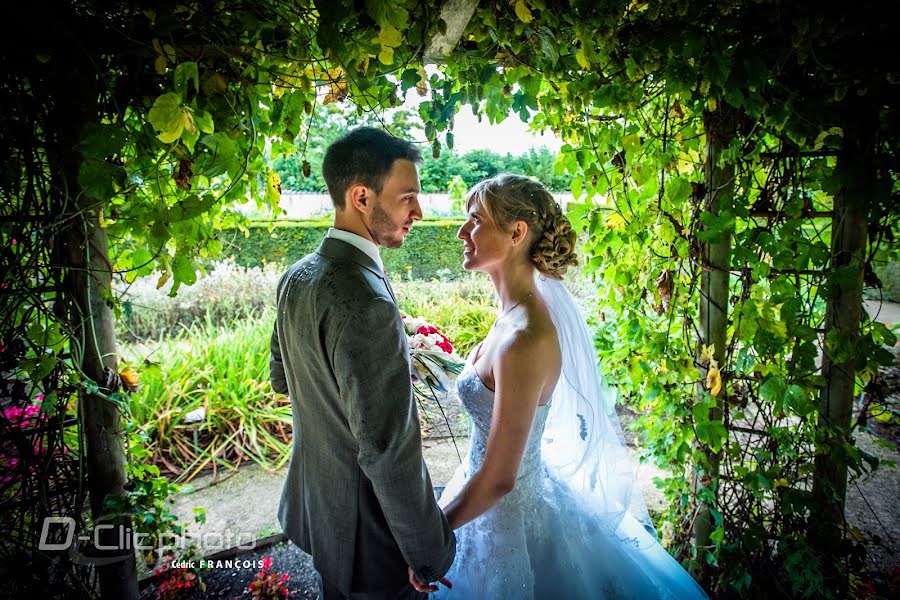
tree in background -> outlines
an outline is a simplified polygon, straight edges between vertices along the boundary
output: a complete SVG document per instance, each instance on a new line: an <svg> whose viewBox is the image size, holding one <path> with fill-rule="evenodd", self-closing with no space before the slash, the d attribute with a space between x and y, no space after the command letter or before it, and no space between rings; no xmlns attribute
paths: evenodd
<svg viewBox="0 0 900 600"><path fill-rule="evenodd" d="M315 109L313 117L295 141L296 152L279 156L272 161L272 167L279 176L284 190L324 193L328 192L321 175L321 164L326 147L344 132L359 126L382 127L397 136L415 140L421 138L424 126L417 114L410 109L402 106L383 112L360 112L356 106L349 103L329 103ZM572 175L556 173L555 164L558 155L541 146L517 156L508 153L503 155L487 150L471 150L461 155L449 147L436 154L429 149L423 150L424 160L420 168L421 189L427 193L448 193L450 181L458 176L470 187L479 181L505 171L513 172L536 178L553 191L569 191Z"/></svg>
<svg viewBox="0 0 900 600"><path fill-rule="evenodd" d="M364 126L383 128L396 136L411 139L416 128L420 128L416 115L410 110L402 107L392 110L385 114L360 111L354 106L338 102L331 102L321 106L317 106L295 141L295 147L272 161L272 167L279 176L284 190L327 193L327 189L321 173L322 162L326 148L341 135L354 128Z"/></svg>

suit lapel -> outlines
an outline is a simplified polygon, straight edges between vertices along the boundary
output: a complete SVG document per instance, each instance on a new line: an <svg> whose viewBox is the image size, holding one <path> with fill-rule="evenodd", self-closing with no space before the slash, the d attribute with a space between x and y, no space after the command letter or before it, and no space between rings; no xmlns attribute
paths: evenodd
<svg viewBox="0 0 900 600"><path fill-rule="evenodd" d="M386 275L387 274L382 273L382 279L384 282L396 306L397 302L397 301L391 286L390 285L389 280Z"/></svg>
<svg viewBox="0 0 900 600"><path fill-rule="evenodd" d="M371 257L351 244L338 239L326 237L321 243L317 251L320 255L341 260L349 260L370 271L381 279L396 306L397 301L388 279L384 272Z"/></svg>

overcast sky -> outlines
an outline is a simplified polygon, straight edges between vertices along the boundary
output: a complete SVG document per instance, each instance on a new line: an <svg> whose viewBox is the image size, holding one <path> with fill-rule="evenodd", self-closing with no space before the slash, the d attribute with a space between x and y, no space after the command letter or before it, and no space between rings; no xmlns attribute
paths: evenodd
<svg viewBox="0 0 900 600"><path fill-rule="evenodd" d="M545 146L556 153L563 143L549 130L543 134L537 134L529 131L526 123L522 122L517 114L513 114L501 123L494 125L490 124L486 115L479 124L470 107L465 106L458 113L454 121L455 150L461 154L474 149L487 149L501 154L510 153L518 155L533 147Z"/></svg>
<svg viewBox="0 0 900 600"><path fill-rule="evenodd" d="M476 149L486 149L502 154L510 153L516 155L526 152L531 148L543 146L557 153L563 143L550 131L540 134L530 132L526 123L522 122L517 114L513 113L504 121L495 125L490 124L486 115L479 124L469 105L464 105L457 114L454 121L454 149L459 154ZM418 110L418 103L429 98L431 93L425 98L419 97L414 88L407 91L404 106ZM424 133L420 132L419 135L424 139ZM443 134L440 138L443 144Z"/></svg>

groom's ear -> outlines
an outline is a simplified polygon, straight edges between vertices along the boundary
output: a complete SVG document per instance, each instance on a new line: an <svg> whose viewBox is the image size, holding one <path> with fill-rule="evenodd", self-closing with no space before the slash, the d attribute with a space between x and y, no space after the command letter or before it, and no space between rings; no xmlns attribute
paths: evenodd
<svg viewBox="0 0 900 600"><path fill-rule="evenodd" d="M372 191L366 186L362 184L356 184L349 187L347 191L347 203L355 208L360 212L367 213L372 203Z"/></svg>
<svg viewBox="0 0 900 600"><path fill-rule="evenodd" d="M526 240L528 232L528 224L523 220L517 220L513 225L511 234L512 236L512 242L514 246L520 245Z"/></svg>

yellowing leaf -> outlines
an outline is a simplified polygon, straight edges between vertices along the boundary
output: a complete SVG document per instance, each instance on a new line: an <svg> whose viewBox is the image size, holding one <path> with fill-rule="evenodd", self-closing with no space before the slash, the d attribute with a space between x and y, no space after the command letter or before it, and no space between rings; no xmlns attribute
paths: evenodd
<svg viewBox="0 0 900 600"><path fill-rule="evenodd" d="M330 91L323 100L323 104L328 104L332 102L341 102L348 96L348 83L345 81L334 81L329 84Z"/></svg>
<svg viewBox="0 0 900 600"><path fill-rule="evenodd" d="M166 73L167 67L167 61L164 55L159 55L154 62L154 66L156 73L162 75Z"/></svg>
<svg viewBox="0 0 900 600"><path fill-rule="evenodd" d="M426 77L423 66L419 65L417 68L417 72L420 78L415 87L417 92L421 97L425 97L428 93L428 89Z"/></svg>
<svg viewBox="0 0 900 600"><path fill-rule="evenodd" d="M218 73L212 73L212 74L205 76L203 80L202 87L203 92L207 95L212 95L224 93L227 88L227 83L223 76Z"/></svg>
<svg viewBox="0 0 900 600"><path fill-rule="evenodd" d="M773 485L774 489L778 489L784 487L790 487L789 482L784 478L778 478L780 479L776 479Z"/></svg>
<svg viewBox="0 0 900 600"><path fill-rule="evenodd" d="M268 203L274 205L279 202L282 191L280 176L273 170L268 173L265 198Z"/></svg>
<svg viewBox="0 0 900 600"><path fill-rule="evenodd" d="M705 365L709 363L714 360L715 348L715 344L712 344L708 346L702 346L699 361L701 364Z"/></svg>
<svg viewBox="0 0 900 600"><path fill-rule="evenodd" d="M830 135L834 135L838 136L843 137L843 130L839 127L833 127L822 132L815 138L813 150L817 151L821 149L824 145L824 139Z"/></svg>
<svg viewBox="0 0 900 600"><path fill-rule="evenodd" d="M625 221L621 215L617 212L613 212L607 219L607 227L610 229L619 230L623 230Z"/></svg>
<svg viewBox="0 0 900 600"><path fill-rule="evenodd" d="M525 0L513 0L515 7L515 12L517 16L522 22L526 23L530 23L533 19L532 13L526 4Z"/></svg>
<svg viewBox="0 0 900 600"><path fill-rule="evenodd" d="M710 394L714 397L718 395L722 387L722 382L721 375L717 367L713 367L708 370L706 378L706 387L710 390Z"/></svg>
<svg viewBox="0 0 900 600"><path fill-rule="evenodd" d="M185 125L184 113L182 109L180 95L172 93L166 93L157 98L148 115L148 121L158 133L158 138L165 143L172 143L180 137Z"/></svg>
<svg viewBox="0 0 900 600"><path fill-rule="evenodd" d="M393 64L393 58L394 52L393 48L387 47L382 47L379 53L378 58L381 63L385 65L389 65Z"/></svg>
<svg viewBox="0 0 900 600"><path fill-rule="evenodd" d="M131 365L126 364L119 372L122 383L125 389L129 391L135 391L140 383L140 376Z"/></svg>
<svg viewBox="0 0 900 600"><path fill-rule="evenodd" d="M588 69L590 66L589 62L586 57L583 46L576 52L575 56L579 65L584 69Z"/></svg>
<svg viewBox="0 0 900 600"><path fill-rule="evenodd" d="M170 277L170 273L167 269L160 277L157 284L156 288L161 289L166 283L169 279Z"/></svg>
<svg viewBox="0 0 900 600"><path fill-rule="evenodd" d="M391 25L383 26L375 40L383 47L395 48L399 46L402 40L402 35L400 31Z"/></svg>
<svg viewBox="0 0 900 600"><path fill-rule="evenodd" d="M195 135L197 134L197 128L194 121L193 115L193 111L188 107L182 107L182 120L184 129Z"/></svg>

